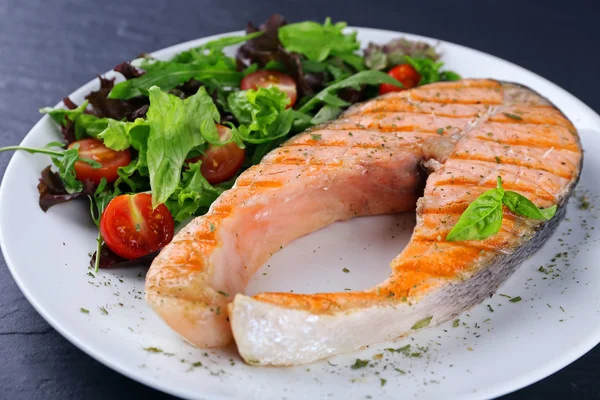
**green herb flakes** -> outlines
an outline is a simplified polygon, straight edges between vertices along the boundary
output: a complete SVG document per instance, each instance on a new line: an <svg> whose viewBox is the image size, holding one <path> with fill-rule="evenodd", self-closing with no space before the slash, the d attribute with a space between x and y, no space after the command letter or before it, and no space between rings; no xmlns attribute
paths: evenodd
<svg viewBox="0 0 600 400"><path fill-rule="evenodd" d="M428 326L429 326L430 323L433 317L434 316L430 316L428 317L423 319L417 322L413 325L411 329L414 330L416 330L424 328Z"/></svg>
<svg viewBox="0 0 600 400"><path fill-rule="evenodd" d="M514 114L504 112L503 115L509 118L520 121L522 120L522 117L519 116Z"/></svg>
<svg viewBox="0 0 600 400"><path fill-rule="evenodd" d="M521 301L523 299L519 296L515 297L514 297L509 300L512 303L516 303Z"/></svg>
<svg viewBox="0 0 600 400"><path fill-rule="evenodd" d="M356 359L355 363L351 366L351 369L358 369L363 368L369 365L370 361L368 360L366 360Z"/></svg>
<svg viewBox="0 0 600 400"><path fill-rule="evenodd" d="M157 347L147 347L142 350L144 350L151 353L163 353L163 350Z"/></svg>

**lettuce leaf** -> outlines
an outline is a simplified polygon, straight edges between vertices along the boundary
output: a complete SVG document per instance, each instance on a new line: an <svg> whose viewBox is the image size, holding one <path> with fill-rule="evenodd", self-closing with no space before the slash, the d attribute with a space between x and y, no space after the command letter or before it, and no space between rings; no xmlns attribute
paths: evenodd
<svg viewBox="0 0 600 400"><path fill-rule="evenodd" d="M183 171L181 180L165 204L168 207L176 222L180 222L185 220L191 216L206 212L208 208L225 189L222 187L214 187L205 179L201 172L201 161L187 165L189 169Z"/></svg>
<svg viewBox="0 0 600 400"><path fill-rule="evenodd" d="M356 38L357 32L346 34L342 32L347 25L344 21L333 24L328 17L323 25L312 21L307 21L286 25L279 28L279 39L286 50L299 53L305 55L309 60L316 61L324 61L330 55L338 56L344 58L352 65L362 65L362 61L352 55L355 51L359 49L360 45Z"/></svg>
<svg viewBox="0 0 600 400"><path fill-rule="evenodd" d="M231 111L240 124L240 126L236 128L232 126L233 136L240 145L242 141L255 144L265 143L282 137L288 134L291 128L294 116L291 109L285 109L289 103L289 99L286 94L276 87L273 86L268 88L261 88L235 92L231 93L228 98L228 104Z"/></svg>
<svg viewBox="0 0 600 400"><path fill-rule="evenodd" d="M387 83L401 87L401 83L392 77L380 71L362 71L327 87L313 97L298 109L299 112L304 113L309 112L321 102L336 107L342 107L347 106L350 104L336 95L336 92L344 88L360 89L361 85L378 85L382 83Z"/></svg>
<svg viewBox="0 0 600 400"><path fill-rule="evenodd" d="M82 115L85 111L89 103L90 102L86 101L74 109L57 108L45 107L40 109L39 112L43 114L47 114L58 124L62 126L66 125L68 121L74 122L78 116Z"/></svg>
<svg viewBox="0 0 600 400"><path fill-rule="evenodd" d="M194 95L184 100L172 95L165 93L158 86L154 86L149 89L150 106L147 115L147 122L150 128L147 146L147 160L154 207L165 202L175 191L180 181L183 164L190 150L206 143L219 143L219 137L215 123L220 120L220 115L212 99L203 87Z"/></svg>
<svg viewBox="0 0 600 400"><path fill-rule="evenodd" d="M447 80L445 81L452 81L461 79L461 76L451 71L440 71L444 64L442 61L436 61L429 58L413 58L405 55L406 62L412 66L421 75L421 79L418 84L421 85Z"/></svg>

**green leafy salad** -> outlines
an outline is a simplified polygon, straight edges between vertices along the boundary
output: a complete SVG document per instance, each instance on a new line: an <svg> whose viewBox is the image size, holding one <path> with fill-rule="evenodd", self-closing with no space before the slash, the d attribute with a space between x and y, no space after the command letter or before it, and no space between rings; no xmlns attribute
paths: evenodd
<svg viewBox="0 0 600 400"><path fill-rule="evenodd" d="M371 44L362 52L355 32L348 30L343 22L333 23L329 18L322 24L310 21L289 24L279 15L272 15L260 28L249 23L246 35L220 38L180 53L168 60L160 60L147 56L115 66L117 79L100 76L98 89L88 94L80 105L66 97L62 108L42 108L41 112L50 116L62 132L62 141L53 142L42 148L7 147L0 150L19 150L49 155L54 166L43 169L38 187L40 207L45 211L52 206L77 199L89 200L91 217L99 229L96 252L90 262L95 268L119 265L128 260L148 260L172 239L175 225L192 217L203 214L220 194L232 186L237 176L291 136L315 125L334 119L348 106L385 93L439 81L461 79L455 72L445 70L436 49L426 43L398 39L384 45ZM235 57L228 56L223 50L230 46L237 46Z"/></svg>

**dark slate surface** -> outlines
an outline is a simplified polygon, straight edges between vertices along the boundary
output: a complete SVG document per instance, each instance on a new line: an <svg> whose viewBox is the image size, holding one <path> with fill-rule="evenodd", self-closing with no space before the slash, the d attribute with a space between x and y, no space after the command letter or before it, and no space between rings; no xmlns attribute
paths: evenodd
<svg viewBox="0 0 600 400"><path fill-rule="evenodd" d="M17 144L39 118L37 108L53 104L101 72L144 51L150 51L199 37L243 28L247 20L262 21L272 12L280 12L292 20L321 19L329 15L353 25L399 30L440 38L482 50L519 64L553 81L578 97L594 109L600 111L598 78L600 26L598 0L580 1L506 0L500 1L432 0L428 2L389 0L382 1L314 0L267 1L263 0L206 1L130 0L79 1L71 0L1 0L0 8L0 146ZM79 399L132 398L165 399L170 397L136 383L103 366L74 347L50 327L26 301L0 259L0 399ZM549 378L506 397L510 399L574 398L600 398L600 346L579 360ZM3 152L0 156L0 169L4 171L10 155Z"/></svg>

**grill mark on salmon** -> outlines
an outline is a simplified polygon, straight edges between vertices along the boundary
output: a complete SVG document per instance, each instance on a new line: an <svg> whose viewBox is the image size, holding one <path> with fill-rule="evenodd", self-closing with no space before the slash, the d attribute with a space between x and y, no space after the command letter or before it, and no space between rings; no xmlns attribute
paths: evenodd
<svg viewBox="0 0 600 400"><path fill-rule="evenodd" d="M434 84L391 94L351 107L339 119L296 136L239 176L235 186L216 200L207 214L194 220L158 255L146 277L147 301L168 324L190 342L203 348L228 345L233 334L242 358L264 365L302 364L412 332L412 326L421 319L431 317L431 326L444 321L488 297L552 232L566 211L564 206L580 174L582 153L576 130L560 112L535 92L514 84L485 80L467 80ZM358 216L415 210L416 205L417 223L408 246L390 263L391 273L386 281L366 291L316 294L263 293L250 297L241 294L253 273L276 251L296 238L334 222ZM558 205L557 215L548 223L529 219L505 211L501 232L483 241L446 242L444 238L471 201L496 184L496 176L501 175L506 189L522 193L540 207ZM428 178L421 165L430 171Z"/></svg>

